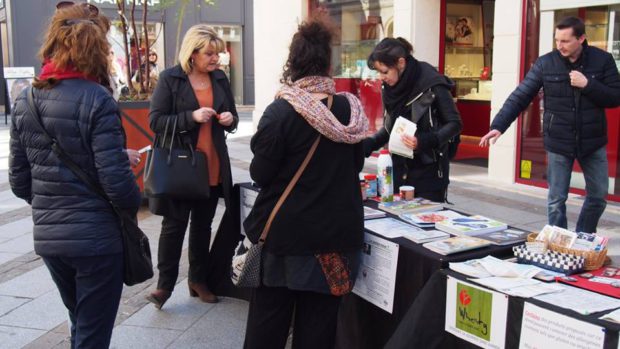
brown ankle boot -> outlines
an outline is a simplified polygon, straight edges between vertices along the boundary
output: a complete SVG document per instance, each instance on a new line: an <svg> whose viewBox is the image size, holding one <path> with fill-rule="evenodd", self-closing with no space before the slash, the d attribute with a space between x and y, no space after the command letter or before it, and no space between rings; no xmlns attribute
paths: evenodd
<svg viewBox="0 0 620 349"><path fill-rule="evenodd" d="M189 290L191 297L199 297L203 302L210 303L216 303L219 301L216 295L211 292L208 288L206 284L202 283L198 283L188 282Z"/></svg>
<svg viewBox="0 0 620 349"><path fill-rule="evenodd" d="M160 289L156 289L156 290L150 293L146 298L149 302L153 303L157 309L161 309L166 301L170 298L171 294L171 292L166 290Z"/></svg>

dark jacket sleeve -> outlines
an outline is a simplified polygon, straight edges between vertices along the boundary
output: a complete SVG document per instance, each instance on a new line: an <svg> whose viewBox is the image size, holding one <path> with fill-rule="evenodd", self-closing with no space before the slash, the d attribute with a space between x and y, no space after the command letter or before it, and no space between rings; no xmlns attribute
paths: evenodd
<svg viewBox="0 0 620 349"><path fill-rule="evenodd" d="M276 176L280 170L284 153L284 141L281 129L281 124L278 120L278 109L274 105L277 101L268 106L260 120L256 132L252 138L250 147L254 155L250 167L250 174L252 179L261 187L268 185Z"/></svg>
<svg viewBox="0 0 620 349"><path fill-rule="evenodd" d="M223 85L226 95L229 112L233 115L233 122L228 126L222 126L225 131L230 133L234 133L237 129L238 124L239 120L238 112L237 112L234 98L229 81L226 77L220 81L224 81Z"/></svg>
<svg viewBox="0 0 620 349"><path fill-rule="evenodd" d="M604 108L610 108L620 106L620 76L615 62L610 54L605 54L606 56L603 75L599 80L586 77L588 80L586 87L582 90L582 94L587 97L598 106Z"/></svg>
<svg viewBox="0 0 620 349"><path fill-rule="evenodd" d="M149 116L150 127L154 133L163 133L167 122L172 122L175 116L177 117L177 133L190 131L197 127L197 123L193 120L192 111L184 111L177 113L173 110L177 91L173 91L173 84L177 83L168 70L164 70L160 75L158 82L151 98Z"/></svg>
<svg viewBox="0 0 620 349"><path fill-rule="evenodd" d="M541 60L546 56L544 56L537 59L525 78L506 100L502 107L493 120L490 128L497 130L503 133L506 131L523 110L527 107L543 85L543 80L542 65Z"/></svg>
<svg viewBox="0 0 620 349"><path fill-rule="evenodd" d="M10 145L9 168L9 180L12 191L16 196L26 201L30 204L32 199L31 182L31 168L27 158L25 150L22 145L16 127L15 115L13 118L10 129Z"/></svg>
<svg viewBox="0 0 620 349"><path fill-rule="evenodd" d="M389 138L389 133L384 125L381 129L371 136L363 140L363 147L364 155L367 157L371 155L373 151L377 150L383 146L388 142ZM386 113L385 118L389 117ZM385 119L384 122L385 125Z"/></svg>
<svg viewBox="0 0 620 349"><path fill-rule="evenodd" d="M438 85L433 87L432 90L435 95L435 106L438 113L438 120L441 127L427 132L422 132L418 131L416 135L418 139L418 146L420 150L434 149L440 145L446 144L451 138L459 134L462 129L462 123L460 115L453 100L451 93L446 87Z"/></svg>
<svg viewBox="0 0 620 349"><path fill-rule="evenodd" d="M91 144L97 176L102 188L113 203L121 208L132 209L137 209L141 202L141 196L129 163L129 159L124 151L124 138L120 119L116 105L110 95L97 109L92 116Z"/></svg>

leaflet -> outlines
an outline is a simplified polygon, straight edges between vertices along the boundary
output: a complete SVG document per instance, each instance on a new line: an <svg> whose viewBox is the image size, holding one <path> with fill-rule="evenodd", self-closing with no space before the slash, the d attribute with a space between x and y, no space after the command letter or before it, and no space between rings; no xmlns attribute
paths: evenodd
<svg viewBox="0 0 620 349"><path fill-rule="evenodd" d="M411 121L401 116L399 116L396 120L392 129L389 140L388 144L388 148L391 153L394 154L409 158L413 158L413 149L406 146L401 139L402 135L413 136L417 129L417 125Z"/></svg>
<svg viewBox="0 0 620 349"><path fill-rule="evenodd" d="M578 288L566 285L558 284L562 288L562 292L547 294L535 297L537 299L556 306L575 311L581 314L587 315L593 313L613 309L620 308L620 300Z"/></svg>

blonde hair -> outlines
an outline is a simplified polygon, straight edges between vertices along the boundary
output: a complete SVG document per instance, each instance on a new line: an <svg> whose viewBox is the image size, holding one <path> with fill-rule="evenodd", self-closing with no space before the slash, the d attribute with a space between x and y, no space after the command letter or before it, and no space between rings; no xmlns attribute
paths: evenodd
<svg viewBox="0 0 620 349"><path fill-rule="evenodd" d="M225 42L220 38L212 27L205 24L199 24L191 27L184 36L181 46L178 58L183 71L187 74L191 73L192 69L191 57L193 53L198 51L205 47L213 46L218 53L224 51L225 47Z"/></svg>
<svg viewBox="0 0 620 349"><path fill-rule="evenodd" d="M76 3L76 4L56 10L49 24L41 47L38 53L39 58L43 61L51 60L58 69L74 68L85 75L97 78L102 85L109 87L109 62L108 57L110 48L106 35L110 27L110 22L105 16L92 13L86 3ZM58 83L56 79L51 78L44 80L35 79L34 86L38 88L52 88Z"/></svg>

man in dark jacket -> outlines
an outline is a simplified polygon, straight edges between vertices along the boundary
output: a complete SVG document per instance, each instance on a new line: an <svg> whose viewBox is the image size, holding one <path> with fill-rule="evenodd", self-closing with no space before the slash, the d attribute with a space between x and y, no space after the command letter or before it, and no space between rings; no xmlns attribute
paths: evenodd
<svg viewBox="0 0 620 349"><path fill-rule="evenodd" d="M608 163L606 150L607 136L605 109L620 105L620 78L615 62L610 54L597 48L588 46L585 36L585 26L581 19L574 17L567 17L556 24L555 39L557 50L539 57L523 81L508 98L491 124L491 131L481 139L480 146L487 146L494 143L528 105L542 86L544 91L544 110L543 123L544 143L548 161L547 178L549 186L548 199L548 218L549 224L567 228L567 223L565 203L568 195L573 164L576 159L582 168L586 184L586 198L576 225L576 231L592 233L596 232L598 221L606 206L605 196L608 190Z"/></svg>

